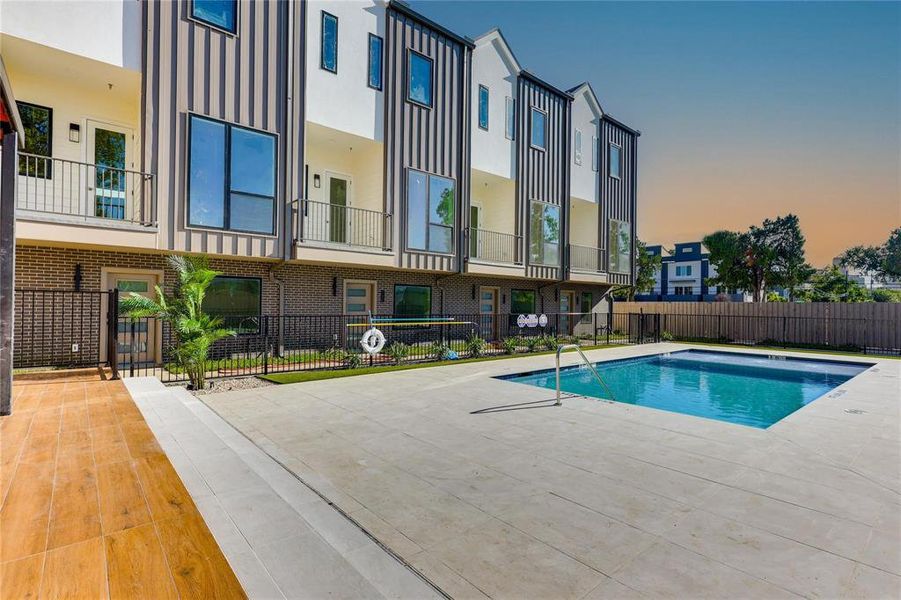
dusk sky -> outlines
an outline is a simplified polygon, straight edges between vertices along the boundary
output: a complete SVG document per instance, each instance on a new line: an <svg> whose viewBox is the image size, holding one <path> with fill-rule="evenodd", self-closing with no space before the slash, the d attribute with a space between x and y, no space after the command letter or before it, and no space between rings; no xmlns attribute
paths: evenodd
<svg viewBox="0 0 901 600"><path fill-rule="evenodd" d="M821 267L850 245L882 243L901 221L901 3L843 3L517 2L420 0L411 2L416 9L461 34L473 37L499 25L524 68L565 89L583 80L590 80L606 112L643 132L639 142L639 238L671 248L674 242L693 241L717 229L745 229L769 216L798 213L807 241L808 261Z"/></svg>

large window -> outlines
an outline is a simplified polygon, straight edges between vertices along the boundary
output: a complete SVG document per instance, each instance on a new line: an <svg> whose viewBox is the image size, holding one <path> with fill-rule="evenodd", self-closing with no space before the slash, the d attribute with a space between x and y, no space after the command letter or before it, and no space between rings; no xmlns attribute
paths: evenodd
<svg viewBox="0 0 901 600"><path fill-rule="evenodd" d="M407 246L411 249L443 253L452 253L454 248L455 200L455 187L454 180L413 170L408 170L407 231Z"/></svg>
<svg viewBox="0 0 901 600"><path fill-rule="evenodd" d="M207 289L203 304L203 310L212 316L221 317L226 327L234 329L239 333L253 333L258 330L262 299L262 282L260 278L219 276L212 281Z"/></svg>
<svg viewBox="0 0 901 600"><path fill-rule="evenodd" d="M533 201L531 205L530 218L530 263L551 266L560 266L560 207L542 202Z"/></svg>
<svg viewBox="0 0 901 600"><path fill-rule="evenodd" d="M431 311L431 287L427 286L407 285L395 285L394 292L394 316L417 317L426 317L430 315Z"/></svg>
<svg viewBox="0 0 901 600"><path fill-rule="evenodd" d="M513 98L509 97L505 97L505 135L507 139L513 140L515 137L515 104Z"/></svg>
<svg viewBox="0 0 901 600"><path fill-rule="evenodd" d="M425 56L413 51L408 51L408 70L407 97L409 101L428 107L432 107L432 61Z"/></svg>
<svg viewBox="0 0 901 600"><path fill-rule="evenodd" d="M513 289L511 292L511 315L526 314L533 314L536 309L536 292L533 290L519 290Z"/></svg>
<svg viewBox="0 0 901 600"><path fill-rule="evenodd" d="M487 131L489 127L489 89L483 85L479 85L478 90L478 121L479 127Z"/></svg>
<svg viewBox="0 0 901 600"><path fill-rule="evenodd" d="M194 0L192 6L192 18L232 33L236 33L237 19L237 4L236 0Z"/></svg>
<svg viewBox="0 0 901 600"><path fill-rule="evenodd" d="M609 227L609 271L619 273L631 273L631 228L628 222L615 220L611 220Z"/></svg>
<svg viewBox="0 0 901 600"><path fill-rule="evenodd" d="M19 156L19 174L48 179L52 177L52 162L50 158L52 154L52 109L24 102L16 102L24 128L25 142L24 152L46 158Z"/></svg>
<svg viewBox="0 0 901 600"><path fill-rule="evenodd" d="M322 69L329 71L337 74L338 45L338 18L332 14L322 11L321 16L321 44L320 65Z"/></svg>
<svg viewBox="0 0 901 600"><path fill-rule="evenodd" d="M622 148L615 144L610 144L609 149L609 176L616 178L621 178L622 168Z"/></svg>
<svg viewBox="0 0 901 600"><path fill-rule="evenodd" d="M547 117L546 113L538 109L533 107L530 114L530 145L534 148L546 150Z"/></svg>
<svg viewBox="0 0 901 600"><path fill-rule="evenodd" d="M198 116L190 116L188 225L265 234L273 234L275 225L275 161L276 147L275 136Z"/></svg>
<svg viewBox="0 0 901 600"><path fill-rule="evenodd" d="M574 153L573 158L576 165L582 165L582 131L576 128L574 136Z"/></svg>
<svg viewBox="0 0 901 600"><path fill-rule="evenodd" d="M370 33L369 38L368 63L368 86L380 91L382 89L383 65L383 42L382 38Z"/></svg>
<svg viewBox="0 0 901 600"><path fill-rule="evenodd" d="M687 265L685 266L676 266L676 277L688 276L692 276L692 265Z"/></svg>

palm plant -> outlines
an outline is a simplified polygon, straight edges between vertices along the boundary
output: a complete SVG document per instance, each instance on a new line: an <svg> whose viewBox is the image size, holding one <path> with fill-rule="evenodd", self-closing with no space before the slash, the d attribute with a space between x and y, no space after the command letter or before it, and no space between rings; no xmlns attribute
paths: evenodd
<svg viewBox="0 0 901 600"><path fill-rule="evenodd" d="M166 295L159 286L155 286L156 300L132 292L128 297L120 299L120 309L130 318L144 318L153 317L171 324L175 338L174 362L180 366L188 376L192 388L196 390L205 389L206 367L208 352L213 343L222 338L236 335L235 331L223 327L223 319L206 314L202 307L207 288L219 273L209 268L203 257L173 255L168 257L169 266L177 273L178 284L174 295Z"/></svg>

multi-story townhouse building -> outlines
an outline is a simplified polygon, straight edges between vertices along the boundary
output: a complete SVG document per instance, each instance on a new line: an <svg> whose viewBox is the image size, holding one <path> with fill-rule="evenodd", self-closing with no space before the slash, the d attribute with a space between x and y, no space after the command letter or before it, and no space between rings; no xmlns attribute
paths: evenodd
<svg viewBox="0 0 901 600"><path fill-rule="evenodd" d="M522 68L498 29L471 41L395 1L297 2L179 0L171 2L125 0L113 3L54 4L9 2L0 7L0 47L26 128L25 150L20 159L17 208L17 286L32 288L118 290L151 294L154 285L175 286L164 257L172 253L204 253L221 275L210 289L210 310L238 314L487 314L601 311L609 287L632 282L635 229L638 132L606 115L588 83L565 92ZM38 309L23 301L17 309L22 315Z"/></svg>
<svg viewBox="0 0 901 600"><path fill-rule="evenodd" d="M635 295L636 301L674 301L678 302L703 301L721 301L744 302L752 300L750 294L741 291L729 290L708 283L708 279L716 276L716 267L709 262L709 256L701 242L676 243L672 254L665 254L661 245L647 246L647 253L652 256L661 256L661 268L655 272L655 284L650 292Z"/></svg>

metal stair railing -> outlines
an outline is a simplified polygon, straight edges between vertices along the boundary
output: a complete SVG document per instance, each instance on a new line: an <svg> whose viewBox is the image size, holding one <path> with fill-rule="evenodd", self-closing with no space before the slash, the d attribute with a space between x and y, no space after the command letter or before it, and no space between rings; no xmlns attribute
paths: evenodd
<svg viewBox="0 0 901 600"><path fill-rule="evenodd" d="M610 399L615 401L615 397L609 387L600 375L596 369L586 357L577 344L564 344L558 346L556 353L556 400L555 405L558 406L562 405L561 395L560 374L560 358L563 351L570 349L576 349L582 360L605 390L610 397Z"/></svg>

